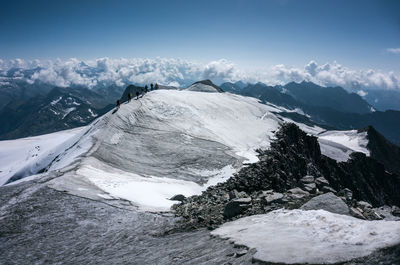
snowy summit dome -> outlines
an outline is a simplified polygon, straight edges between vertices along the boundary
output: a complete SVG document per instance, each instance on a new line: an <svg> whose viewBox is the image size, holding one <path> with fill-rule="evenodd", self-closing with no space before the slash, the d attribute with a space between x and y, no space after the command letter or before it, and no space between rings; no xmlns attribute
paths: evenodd
<svg viewBox="0 0 400 265"><path fill-rule="evenodd" d="M191 91L206 92L217 92L222 93L223 91L220 87L216 86L212 81L207 79L208 80L204 80L193 83L187 90Z"/></svg>

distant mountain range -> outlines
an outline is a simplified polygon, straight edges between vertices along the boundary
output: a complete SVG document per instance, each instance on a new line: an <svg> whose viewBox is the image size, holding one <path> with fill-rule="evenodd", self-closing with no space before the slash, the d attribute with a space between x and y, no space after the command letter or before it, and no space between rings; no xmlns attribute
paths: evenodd
<svg viewBox="0 0 400 265"><path fill-rule="evenodd" d="M319 86L311 82L289 83L284 86L268 86L262 83L253 84L249 84L245 87L241 88L235 83L226 82L220 86L225 91L237 94L254 97L260 99L264 104L268 102L291 109L300 109L305 114L302 115L297 112L287 112L281 114L303 123L314 123L326 128L343 130L364 128L371 125L375 128L391 141L399 145L400 143L400 111L391 110L383 111L377 111L367 102L361 97L354 93L349 93L341 87L328 88Z"/></svg>
<svg viewBox="0 0 400 265"><path fill-rule="evenodd" d="M114 105L109 103L115 99L107 98L89 89L81 87L79 88L66 88L54 87L50 92L45 95L40 94L23 100L22 96L15 100L12 100L0 110L0 139L11 139L43 134L86 125L94 119L110 110Z"/></svg>
<svg viewBox="0 0 400 265"><path fill-rule="evenodd" d="M42 134L85 125L115 106L116 99L121 98L122 102L127 100L127 89L118 86L102 87L90 89L83 87L72 87L60 88L38 83L30 84L21 80L13 80L13 82L3 82L0 86L0 133L0 139L11 139ZM282 86L268 86L262 83L248 84L240 81L235 83L227 82L218 87L209 80L204 80L195 83L187 89L202 91L202 87L212 87L219 92L223 91L257 98L266 103L271 103L295 111L282 112L281 115L306 124L315 124L328 129L336 129L343 130L364 128L371 125L384 135L388 139L399 146L400 143L400 111L388 110L383 112L375 110L364 98L354 93L349 93L341 87L323 87L310 82L292 83ZM131 85L129 91L142 91L142 87ZM160 89L181 89L183 88L167 87L160 85Z"/></svg>
<svg viewBox="0 0 400 265"><path fill-rule="evenodd" d="M370 104L375 108L378 110L382 110L382 111L391 109L392 110L400 110L400 91L398 90L388 90L377 89L373 90L369 90L365 92L366 94L363 98Z"/></svg>

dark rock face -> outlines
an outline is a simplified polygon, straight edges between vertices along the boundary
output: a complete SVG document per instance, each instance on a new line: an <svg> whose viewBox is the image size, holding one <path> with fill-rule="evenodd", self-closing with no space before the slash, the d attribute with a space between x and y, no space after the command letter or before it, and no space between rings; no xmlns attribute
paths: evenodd
<svg viewBox="0 0 400 265"><path fill-rule="evenodd" d="M359 153L353 153L350 160L346 163L337 163L331 159L325 158L322 160L320 166L321 172L330 183L335 190L340 190L346 188L350 189L353 193L353 198L357 200L363 200L368 202L375 206L380 206L384 204L394 205L399 205L400 201L400 193L398 192L400 183L400 176L396 174L387 172L383 164L370 157L366 157L365 154Z"/></svg>
<svg viewBox="0 0 400 265"><path fill-rule="evenodd" d="M249 208L251 202L251 198L247 197L249 198L243 198L235 199L227 203L224 210L224 219L229 219L238 215L242 213L248 208Z"/></svg>
<svg viewBox="0 0 400 265"><path fill-rule="evenodd" d="M360 132L367 132L368 143L367 147L370 151L371 157L375 159L384 165L386 170L400 174L400 147L394 144L389 141L372 126L368 126L358 131Z"/></svg>
<svg viewBox="0 0 400 265"><path fill-rule="evenodd" d="M120 100L121 102L122 103L128 101L128 96L131 92L132 94L132 99L136 98L136 94L138 91L139 95L142 95L145 91L145 89L146 88L133 85L129 85L125 90L122 95Z"/></svg>
<svg viewBox="0 0 400 265"><path fill-rule="evenodd" d="M339 191L340 200L353 208L357 208L357 201L365 201L375 207L383 205L400 205L400 178L397 174L388 173L383 165L374 159L359 153L353 153L349 162L339 163L321 154L319 145L316 137L309 136L294 124L284 124L276 134L276 140L272 142L270 150L258 150L259 156L259 161L241 169L237 174L225 182L209 188L199 196L189 197L180 204L173 206L177 215L182 217L182 226L187 228L208 227L214 227L226 221L245 216L265 213L283 207L291 209L298 208L310 199L315 196L330 192L333 196ZM360 213L367 219L379 219L379 216L361 209ZM232 201L236 198L251 198L250 202L245 204Z"/></svg>
<svg viewBox="0 0 400 265"><path fill-rule="evenodd" d="M400 207L396 206L393 206L392 209L391 213L395 216L396 216L400 217Z"/></svg>
<svg viewBox="0 0 400 265"><path fill-rule="evenodd" d="M184 195L180 194L176 195L175 195L171 198L170 199L170 200L177 201L184 201L186 198Z"/></svg>

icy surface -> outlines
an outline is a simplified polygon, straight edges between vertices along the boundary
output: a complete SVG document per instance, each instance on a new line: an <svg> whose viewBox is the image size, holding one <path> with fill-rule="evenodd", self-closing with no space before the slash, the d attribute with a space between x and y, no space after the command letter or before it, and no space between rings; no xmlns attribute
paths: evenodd
<svg viewBox="0 0 400 265"><path fill-rule="evenodd" d="M314 264L343 262L356 258L366 256L379 249L394 246L400 243L400 222L390 221L366 221L347 216L336 214L321 210L306 211L298 210L277 210L267 214L245 217L232 222L226 223L211 233L232 240L238 244L245 245L251 248L256 248L255 258L266 262L285 263L309 263Z"/></svg>
<svg viewBox="0 0 400 265"><path fill-rule="evenodd" d="M156 214L145 212L140 212L123 200L110 200L109 196L96 189L100 196L98 200L86 199L81 196L74 196L46 187L45 182L26 182L0 188L0 227L1 236L0 242L0 264L148 264L167 265L176 264L195 265L226 264L239 265L252 264L252 250L242 257L235 257L231 255L237 251L234 246L225 240L211 237L206 229L200 229L192 232L174 233L166 235L162 233L173 228L175 219L169 214Z"/></svg>
<svg viewBox="0 0 400 265"><path fill-rule="evenodd" d="M140 210L151 211L168 211L173 204L178 202L169 200L173 195L182 194L186 196L198 195L208 187L227 180L236 171L231 166L227 166L218 171L210 172L196 172L201 176L205 176L209 177L208 182L202 185L195 182L171 178L150 176L146 177L112 168L106 166L100 162L93 159L91 162L84 165L77 170L77 174L86 178L100 188L114 197L121 198L131 201L138 205Z"/></svg>
<svg viewBox="0 0 400 265"><path fill-rule="evenodd" d="M77 141L86 127L82 127L80 128L72 129L44 135L13 140L0 141L0 186L5 184L8 180L10 178L16 174L20 174L22 177L31 175L44 168L49 165L54 158L59 154L63 152ZM68 159L73 159L73 156Z"/></svg>
<svg viewBox="0 0 400 265"><path fill-rule="evenodd" d="M369 157L369 151L367 148L368 141L367 136L367 132L363 132L359 133L355 130L351 130L349 131L327 131L322 133L318 135L318 139L321 149L321 153L331 158L341 162L349 160L349 155L354 152L360 152L364 153Z"/></svg>
<svg viewBox="0 0 400 265"><path fill-rule="evenodd" d="M200 93L184 91L169 91L166 93L161 93L154 95L150 98L151 110L155 116L167 121L177 129L187 134L222 143L234 149L238 155L242 156L252 161L257 160L254 149L258 147L268 147L274 134L279 127L280 122L276 116L271 113L271 107L259 103L255 99L223 93Z"/></svg>

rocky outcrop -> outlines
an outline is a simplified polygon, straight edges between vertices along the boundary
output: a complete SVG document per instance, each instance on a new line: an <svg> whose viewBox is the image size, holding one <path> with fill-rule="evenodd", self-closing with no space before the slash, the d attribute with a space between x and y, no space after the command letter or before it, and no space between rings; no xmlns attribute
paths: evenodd
<svg viewBox="0 0 400 265"><path fill-rule="evenodd" d="M249 197L245 198L240 198L229 201L225 206L224 211L224 219L230 219L242 213L248 208L251 206L251 200L253 200Z"/></svg>
<svg viewBox="0 0 400 265"><path fill-rule="evenodd" d="M192 84L188 89L189 90L193 91L212 92L217 92L221 93L224 92L220 87L214 84L211 80L207 79L208 80L204 80L198 81Z"/></svg>
<svg viewBox="0 0 400 265"><path fill-rule="evenodd" d="M367 205L358 201L364 201L375 207L383 205L400 205L400 176L387 172L381 163L360 153L355 153L348 162L337 163L336 161L321 155L317 137L309 136L294 124L284 124L276 134L276 140L272 141L270 150L257 150L259 161L243 168L226 182L210 187L200 195L187 198L181 203L173 206L176 215L181 217L181 226L188 228L208 227L213 228L224 222L245 216L264 213L281 208L295 209L300 207L312 198L317 197L305 205L313 205L313 208L328 209L328 201L334 197L334 205L330 206L331 211L349 214L364 219L378 219L383 218ZM329 195L321 195L325 193Z"/></svg>
<svg viewBox="0 0 400 265"><path fill-rule="evenodd" d="M136 93L139 93L140 96L145 91L144 87L137 86L133 85L128 85L130 86L127 86L120 99L121 103L128 101L128 96L131 92L132 96L132 98L134 98L136 97Z"/></svg>
<svg viewBox="0 0 400 265"><path fill-rule="evenodd" d="M318 210L320 209L328 211L334 213L345 215L349 215L349 208L345 202L331 192L327 192L329 193L324 194L314 197L306 203L300 207L300 209L307 210Z"/></svg>
<svg viewBox="0 0 400 265"><path fill-rule="evenodd" d="M170 200L177 201L183 201L187 198L185 196L181 194L177 194L170 198Z"/></svg>
<svg viewBox="0 0 400 265"><path fill-rule="evenodd" d="M386 170L400 174L400 147L394 144L389 141L372 126L368 126L358 131L361 132L367 132L368 143L367 146L368 150L370 150L370 156L380 162L384 165Z"/></svg>

